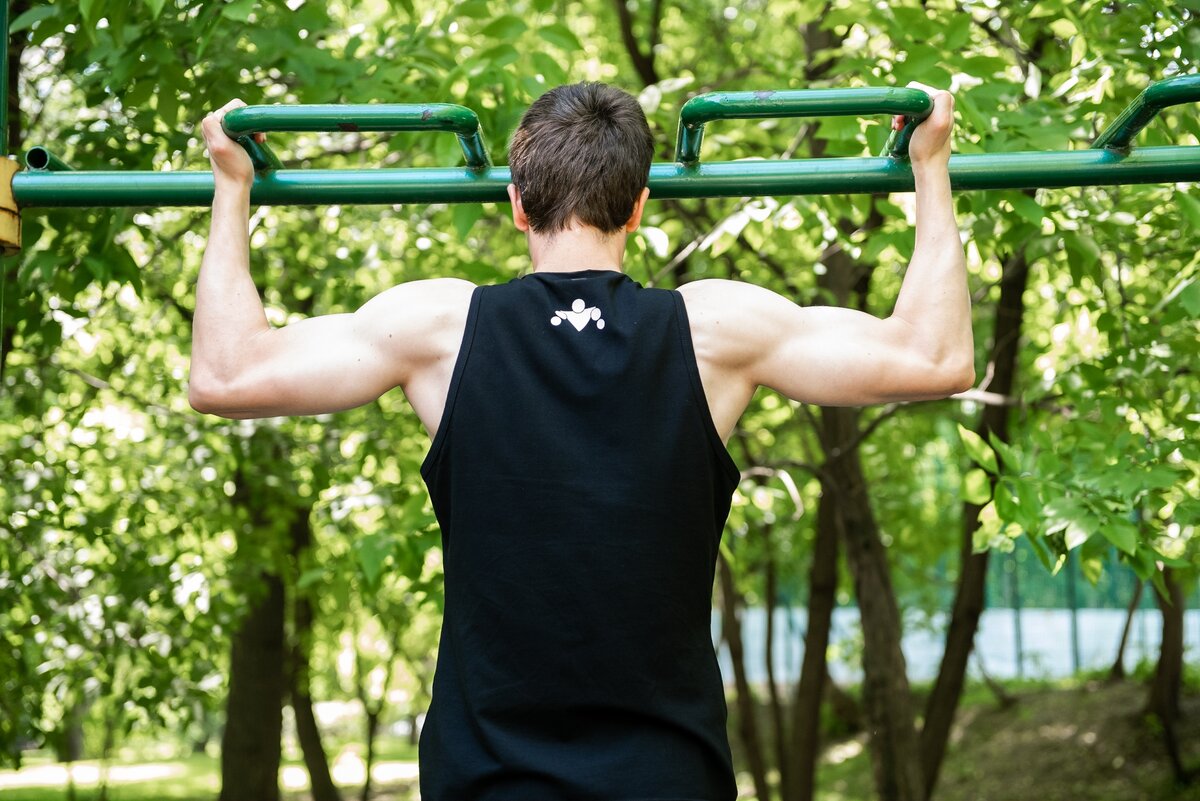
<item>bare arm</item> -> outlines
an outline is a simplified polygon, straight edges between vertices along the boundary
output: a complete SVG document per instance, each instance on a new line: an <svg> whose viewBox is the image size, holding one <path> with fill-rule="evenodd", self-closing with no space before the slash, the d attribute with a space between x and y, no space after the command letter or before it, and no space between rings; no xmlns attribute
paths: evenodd
<svg viewBox="0 0 1200 801"><path fill-rule="evenodd" d="M884 319L850 309L830 307L800 307L771 291L738 282L702 281L684 287L697 355L718 430L726 421L730 431L739 413L756 385L769 386L796 400L826 405L853 405L944 397L967 388L974 382L972 330L963 251L953 210L948 171L953 104L949 93L937 92L932 115L915 132L911 150L916 188L916 244L892 315Z"/></svg>
<svg viewBox="0 0 1200 801"><path fill-rule="evenodd" d="M385 291L353 313L314 317L276 330L270 327L249 270L248 231L249 192L254 173L244 150L220 131L220 117L241 103L235 101L205 119L203 129L214 167L215 189L210 235L201 266L194 319L189 401L196 410L236 418L332 412L368 403L396 386L402 385L427 428L436 428L445 394L438 395L444 373L446 380L463 329L472 284L452 279L414 282Z"/></svg>

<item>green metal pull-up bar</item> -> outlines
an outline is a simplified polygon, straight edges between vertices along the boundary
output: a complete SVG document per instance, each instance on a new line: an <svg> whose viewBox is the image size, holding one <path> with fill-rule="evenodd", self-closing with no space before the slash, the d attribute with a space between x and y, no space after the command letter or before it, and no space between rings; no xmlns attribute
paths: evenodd
<svg viewBox="0 0 1200 801"><path fill-rule="evenodd" d="M250 153L257 169L278 169L282 166L277 157L262 145L254 141L252 134L272 132L350 132L447 131L457 134L468 167L481 170L492 165L483 141L479 119L474 111L455 104L422 104L249 106L232 110L223 118L223 129L231 137L238 140Z"/></svg>
<svg viewBox="0 0 1200 801"><path fill-rule="evenodd" d="M840 116L861 116L878 114L903 115L908 120L902 131L892 136L885 147L885 156L906 157L911 132L932 110L932 103L928 95L920 90L904 88L862 88L844 89L722 92L702 94L689 100L681 109L674 161L686 165L698 163L705 124L713 120Z"/></svg>
<svg viewBox="0 0 1200 801"><path fill-rule="evenodd" d="M647 181L654 198L865 193L912 191L913 178L906 154L908 135L930 109L929 98L917 90L893 88L710 93L690 100L681 112L675 162L653 164ZM256 204L360 204L506 202L509 169L489 165L476 115L467 108L445 104L343 106L248 106L226 116L228 133L250 143L254 132L370 130L394 131L439 130L456 133L462 143L466 167L367 169L282 169L270 150L250 147L259 171L251 195ZM955 155L949 160L952 187L963 190L1163 183L1200 180L1200 146L1130 148L1132 137L1164 107L1200 101L1200 75L1185 75L1154 83L1088 149ZM707 162L698 160L704 125L712 120L874 114L902 114L910 120L900 135L892 137L882 157L750 160ZM69 170L45 148L33 148L26 157L31 169L12 178L12 190L18 207L201 206L210 204L213 188L211 172L126 172Z"/></svg>

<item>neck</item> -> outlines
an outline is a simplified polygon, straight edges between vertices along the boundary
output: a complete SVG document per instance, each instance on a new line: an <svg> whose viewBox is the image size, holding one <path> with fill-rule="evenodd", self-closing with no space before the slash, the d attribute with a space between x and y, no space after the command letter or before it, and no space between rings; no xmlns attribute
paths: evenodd
<svg viewBox="0 0 1200 801"><path fill-rule="evenodd" d="M573 272L591 269L621 271L627 235L623 230L612 234L605 234L590 226L574 225L552 236L526 232L534 272Z"/></svg>

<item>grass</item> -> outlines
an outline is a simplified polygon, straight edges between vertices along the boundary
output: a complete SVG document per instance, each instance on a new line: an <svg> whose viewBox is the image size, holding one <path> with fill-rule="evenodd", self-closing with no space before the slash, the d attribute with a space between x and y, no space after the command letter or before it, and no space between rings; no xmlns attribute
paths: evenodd
<svg viewBox="0 0 1200 801"><path fill-rule="evenodd" d="M971 686L964 696L936 796L937 801L1080 801L1200 801L1200 784L1180 788L1173 784L1159 732L1140 712L1145 699L1145 685L1132 681L1114 684L1088 682L1004 684L1017 703L1003 708L986 688ZM113 767L108 801L149 801L153 799L213 801L219 788L219 763L213 755L198 755L177 759L129 760ZM822 757L817 798L821 801L874 801L870 761L862 736L831 743ZM44 755L29 760L23 772L0 771L0 798L4 801L61 801L68 798L60 768ZM402 739L379 741L375 801L411 801L415 796L415 748ZM1188 766L1200 766L1200 694L1189 690L1184 699L1179 735ZM361 783L361 745L349 743L334 747L333 770L347 800L354 798ZM306 774L296 758L287 760L280 775L287 799L306 800ZM77 781L77 801L96 801L95 781ZM78 778L95 777L97 762L75 763ZM748 774L739 775L743 799L753 798ZM46 783L59 770L59 782Z"/></svg>

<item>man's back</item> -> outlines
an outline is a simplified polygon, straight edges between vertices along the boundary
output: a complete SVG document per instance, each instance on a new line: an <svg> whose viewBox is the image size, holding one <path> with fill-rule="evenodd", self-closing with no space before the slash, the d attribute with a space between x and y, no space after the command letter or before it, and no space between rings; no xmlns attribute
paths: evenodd
<svg viewBox="0 0 1200 801"><path fill-rule="evenodd" d="M684 307L678 293L644 289L618 271L599 270L573 273L536 273L500 286L475 289L441 424L422 471L442 527L446 588L445 617L432 703L421 738L421 790L425 799L734 799L736 792L727 737L723 687L710 637L711 592L717 547L738 473L712 426L692 352Z"/></svg>
<svg viewBox="0 0 1200 801"><path fill-rule="evenodd" d="M203 129L214 167L213 223L197 289L190 398L195 409L235 417L322 413L358 406L400 386L435 442L424 470L443 530L447 581L446 622L432 709L421 744L430 798L488 798L478 781L501 780L504 792L524 798L730 798L734 793L724 730L724 703L708 632L713 561L737 474L723 446L757 387L768 386L797 401L840 406L939 397L970 387L974 375L969 298L947 171L953 99L937 92L933 112L912 137L910 151L916 188L916 245L893 313L883 320L848 308L803 308L766 289L731 281L698 281L673 292L639 289L620 272L627 237L643 219L654 139L635 97L603 85L580 84L552 89L533 103L511 141L509 190L514 226L527 237L534 274L503 287L478 289L459 279L441 279L397 285L351 314L326 315L272 330L249 274L247 217L253 165L219 125L236 100L206 119Z"/></svg>

